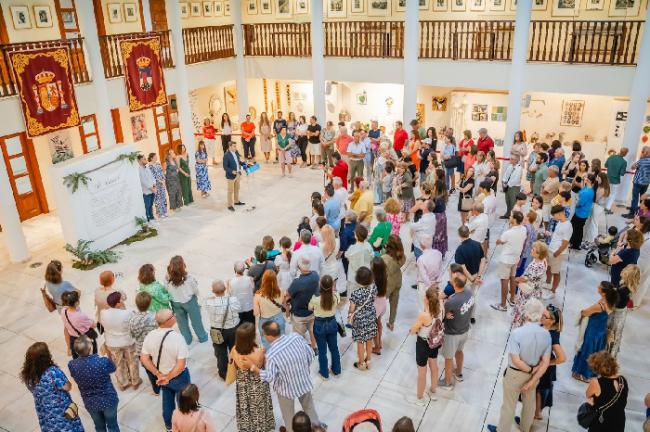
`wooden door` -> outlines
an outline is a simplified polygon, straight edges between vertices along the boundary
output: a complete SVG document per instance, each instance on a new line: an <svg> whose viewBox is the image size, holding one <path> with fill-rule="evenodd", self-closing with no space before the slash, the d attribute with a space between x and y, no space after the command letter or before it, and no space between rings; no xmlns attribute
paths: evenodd
<svg viewBox="0 0 650 432"><path fill-rule="evenodd" d="M150 9L150 13L152 22L152 31L164 31L168 30L168 25L166 13L165 0L149 0Z"/></svg>
<svg viewBox="0 0 650 432"><path fill-rule="evenodd" d="M35 155L32 141L27 139L26 133L22 133L0 137L0 146L16 204L21 221L29 219L43 213L47 213L48 209L41 178Z"/></svg>
<svg viewBox="0 0 650 432"><path fill-rule="evenodd" d="M158 148L160 162L165 161L165 156L168 149L171 148L171 132L169 116L169 107L166 105L153 108L154 118Z"/></svg>

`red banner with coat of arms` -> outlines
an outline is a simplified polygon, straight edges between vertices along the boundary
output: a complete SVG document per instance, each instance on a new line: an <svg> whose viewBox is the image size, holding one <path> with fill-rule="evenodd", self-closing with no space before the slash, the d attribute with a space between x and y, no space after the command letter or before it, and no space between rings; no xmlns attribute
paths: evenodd
<svg viewBox="0 0 650 432"><path fill-rule="evenodd" d="M80 122L80 117L77 106L67 47L40 50L9 53L16 79L28 135L32 137L43 135L60 129L78 126Z"/></svg>
<svg viewBox="0 0 650 432"><path fill-rule="evenodd" d="M130 111L137 111L166 104L167 100L163 70L160 55L161 44L159 36L143 39L121 41L121 49L125 73L125 79Z"/></svg>

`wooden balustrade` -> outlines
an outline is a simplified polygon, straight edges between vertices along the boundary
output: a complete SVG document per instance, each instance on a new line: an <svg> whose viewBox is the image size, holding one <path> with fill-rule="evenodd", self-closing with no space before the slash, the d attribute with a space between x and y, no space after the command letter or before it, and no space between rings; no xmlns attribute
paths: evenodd
<svg viewBox="0 0 650 432"><path fill-rule="evenodd" d="M122 33L123 34L99 35L100 49L104 67L104 73L106 78L112 78L124 75L124 68L120 45L120 42L124 40L133 40L142 39L154 36L160 36L161 44L161 60L163 68L169 68L174 67L170 37L170 30L156 32Z"/></svg>
<svg viewBox="0 0 650 432"><path fill-rule="evenodd" d="M643 21L556 21L544 20L531 22L529 52L528 61L625 65L636 65L637 49Z"/></svg>
<svg viewBox="0 0 650 432"><path fill-rule="evenodd" d="M475 60L511 60L514 31L514 21L420 21L420 58Z"/></svg>
<svg viewBox="0 0 650 432"><path fill-rule="evenodd" d="M272 56L307 57L311 56L311 35L310 23L262 23L258 24L243 24L244 46L244 54L248 56Z"/></svg>
<svg viewBox="0 0 650 432"><path fill-rule="evenodd" d="M72 38L74 39L30 42L8 44L0 45L0 97L16 95L18 90L10 60L9 54L12 52L36 50L63 47L68 48L68 53L70 60L73 81L75 84L89 82L90 76L85 62L84 43L84 38Z"/></svg>
<svg viewBox="0 0 650 432"><path fill-rule="evenodd" d="M345 57L402 58L404 49L404 21L346 21L344 22L325 22L325 56Z"/></svg>
<svg viewBox="0 0 650 432"><path fill-rule="evenodd" d="M233 32L233 25L224 25L220 26L213 26L190 28L183 29L183 36L186 64L190 64L235 56Z"/></svg>

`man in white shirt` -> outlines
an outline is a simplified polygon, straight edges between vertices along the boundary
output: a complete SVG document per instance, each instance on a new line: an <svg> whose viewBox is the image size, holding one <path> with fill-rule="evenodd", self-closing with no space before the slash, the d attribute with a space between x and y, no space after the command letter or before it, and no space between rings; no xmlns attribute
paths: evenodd
<svg viewBox="0 0 650 432"><path fill-rule="evenodd" d="M189 370L185 367L189 353L188 347L181 335L173 329L176 322L174 314L169 309L161 309L156 314L156 318L159 328L152 331L144 338L140 359L144 367L157 377L157 384L162 388L162 414L166 428L171 432L172 424L172 414L176 406L175 402L178 395L187 385L191 383Z"/></svg>
<svg viewBox="0 0 650 432"><path fill-rule="evenodd" d="M411 238L413 239L415 259L418 259L425 248L425 246L422 242L424 238L433 238L435 234L436 220L434 212L435 204L433 200L428 200L426 203L426 207L420 219L415 223L411 225ZM431 247L432 243L427 246Z"/></svg>
<svg viewBox="0 0 650 432"><path fill-rule="evenodd" d="M361 131L355 130L353 133L353 140L348 144L347 151L347 155L349 158L349 174L350 192L354 191L355 184L354 179L358 176L363 177L364 164L364 160L367 150L366 144L361 141Z"/></svg>
<svg viewBox="0 0 650 432"><path fill-rule="evenodd" d="M523 169L519 162L519 157L516 155L510 155L510 162L504 174L502 184L506 197L506 214L500 217L500 219L509 219L512 209L516 202L516 197L521 190L521 181Z"/></svg>
<svg viewBox="0 0 650 432"><path fill-rule="evenodd" d="M485 180L479 184L479 192L485 196L482 202L484 208L484 212L488 217L488 229L486 234L486 238L482 243L484 254L487 257L489 246L490 232L490 228L496 220L497 201L496 197L491 188L492 184L492 180Z"/></svg>
<svg viewBox="0 0 650 432"><path fill-rule="evenodd" d="M549 243L547 260L548 264L547 269L547 282L552 281L551 292L543 295L544 300L549 300L555 298L555 293L559 285L561 277L561 267L567 256L569 243L573 232L573 228L566 215L564 206L556 205L551 208L550 214L557 222Z"/></svg>
<svg viewBox="0 0 650 432"><path fill-rule="evenodd" d="M432 286L439 286L440 281L443 270L442 267L443 258L440 251L432 248L433 237L427 234L419 235L419 240L423 246L422 253L416 261L417 273L417 286L419 310L424 310L424 300L427 290Z"/></svg>
<svg viewBox="0 0 650 432"><path fill-rule="evenodd" d="M310 245L312 234L309 230L303 229L300 233L301 247L293 252L290 263L290 273L293 278L298 277L298 264L300 261L301 257L306 257L309 259L311 271L321 274L322 266L324 262L324 257L321 249L317 246Z"/></svg>
<svg viewBox="0 0 650 432"><path fill-rule="evenodd" d="M510 228L504 232L496 242L497 245L503 245L498 260L497 274L500 280L501 288L501 302L490 305L492 308L499 311L507 311L506 299L511 306L514 305L515 290L516 286L515 281L515 273L517 265L520 260L527 234L527 230L522 224L524 218L522 213L518 211L513 211L510 217ZM508 286L510 286L509 295L508 299Z"/></svg>
<svg viewBox="0 0 650 432"><path fill-rule="evenodd" d="M205 308L208 315L211 327L211 337L218 331L221 335L221 342L217 343L213 337L213 344L215 356L217 360L218 373L221 378L225 380L227 372L228 362L228 354L234 346L235 342L235 331L240 322L238 313L240 312L241 308L238 298L226 292L226 287L223 281L219 280L215 280L212 284L212 292L214 295L206 300L205 304Z"/></svg>
<svg viewBox="0 0 650 432"><path fill-rule="evenodd" d="M139 165L139 177L140 179L147 220L148 222L154 219L153 212L154 195L156 191L155 180L152 172L147 166L147 160L143 154L139 154L137 158Z"/></svg>
<svg viewBox="0 0 650 432"><path fill-rule="evenodd" d="M333 177L332 182L334 189L334 195L341 205L340 216L341 214L341 222L342 220L341 226L343 226L344 215L346 214L348 207L348 193L347 189L343 187L343 183L341 177ZM338 235L338 231L336 234Z"/></svg>
<svg viewBox="0 0 650 432"><path fill-rule="evenodd" d="M489 220L488 216L484 211L484 203L473 203L470 214L470 218L467 226L470 232L470 238L482 244L487 238L487 234L489 226Z"/></svg>

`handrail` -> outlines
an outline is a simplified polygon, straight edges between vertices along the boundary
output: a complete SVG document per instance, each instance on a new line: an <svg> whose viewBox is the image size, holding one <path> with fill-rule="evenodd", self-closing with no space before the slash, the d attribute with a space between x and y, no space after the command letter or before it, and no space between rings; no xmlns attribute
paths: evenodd
<svg viewBox="0 0 650 432"><path fill-rule="evenodd" d="M235 56L233 31L234 25L223 25L221 26L211 26L188 28L182 30L185 54L185 60L186 64L190 64Z"/></svg>
<svg viewBox="0 0 650 432"><path fill-rule="evenodd" d="M244 55L249 56L274 56L307 57L311 56L311 28L310 23L261 23L257 24L242 24L244 43Z"/></svg>
<svg viewBox="0 0 650 432"><path fill-rule="evenodd" d="M404 21L342 21L340 22L324 22L325 36L325 56L344 57L398 58L402 58L404 49Z"/></svg>

